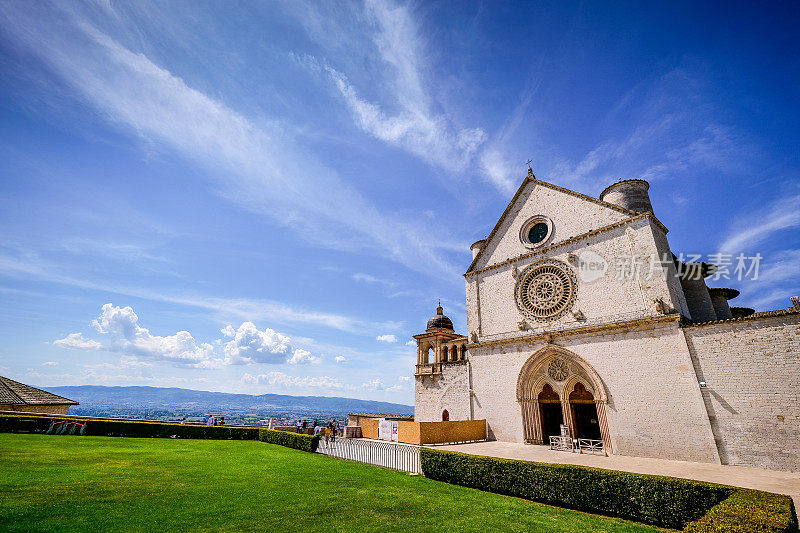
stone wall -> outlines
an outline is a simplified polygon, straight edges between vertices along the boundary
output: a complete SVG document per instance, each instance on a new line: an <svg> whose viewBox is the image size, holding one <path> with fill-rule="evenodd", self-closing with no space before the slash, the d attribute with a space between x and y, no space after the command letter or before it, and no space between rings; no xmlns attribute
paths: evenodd
<svg viewBox="0 0 800 533"><path fill-rule="evenodd" d="M487 242L476 267L480 268L515 257L528 250L521 244L519 236L520 231L527 220L536 215L548 216L553 222L553 232L546 244L555 243L609 224L628 218L630 215L612 208L586 200L532 181L528 181L517 200L506 215L491 241Z"/></svg>
<svg viewBox="0 0 800 533"><path fill-rule="evenodd" d="M442 364L442 376L416 376L415 405L415 422L433 422L442 421L442 414L445 409L449 412L449 420L467 420L471 419L469 400L469 373L467 361L461 361Z"/></svg>
<svg viewBox="0 0 800 533"><path fill-rule="evenodd" d="M719 462L710 426L687 347L680 329L673 322L656 326L625 330L615 329L592 333L560 336L553 342L575 354L592 367L604 384L609 398L606 412L614 454L654 457L703 462ZM522 367L531 356L546 345L540 341L470 348L470 360L472 365L474 397L473 401L474 419L487 418L490 437L502 441L523 442L523 425L520 405L516 398L517 381Z"/></svg>
<svg viewBox="0 0 800 533"><path fill-rule="evenodd" d="M530 335L531 331L540 332L582 327L588 324L599 324L663 314L663 309L655 302L662 301L669 308L684 311L685 305L677 282L668 275L674 272L674 266L666 275L658 266L651 275L618 275L617 266L632 256L641 264L663 253L663 243L657 243L656 234L660 232L647 217L642 217L619 226L560 246L544 255L524 258L467 276L468 327L470 334L477 333L479 341ZM529 331L519 331L519 322L525 318L516 306L514 293L517 280L515 275L529 265L546 257L567 263L577 276L577 295L571 310L558 319L541 322L527 320ZM587 249L608 262L608 270L601 278L587 281L581 280L570 255L581 256ZM582 316L573 316L579 310Z"/></svg>
<svg viewBox="0 0 800 533"><path fill-rule="evenodd" d="M800 470L800 352L800 314L757 318L683 328L698 378L708 383L702 394L723 464L743 465L796 472Z"/></svg>

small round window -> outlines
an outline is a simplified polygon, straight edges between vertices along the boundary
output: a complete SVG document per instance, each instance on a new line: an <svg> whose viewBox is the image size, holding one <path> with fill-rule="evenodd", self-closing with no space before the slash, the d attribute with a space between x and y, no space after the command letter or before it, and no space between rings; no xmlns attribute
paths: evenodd
<svg viewBox="0 0 800 533"><path fill-rule="evenodd" d="M552 222L546 217L539 215L528 220L522 227L520 233L520 239L526 247L533 248L541 246L550 239L552 235L553 227Z"/></svg>

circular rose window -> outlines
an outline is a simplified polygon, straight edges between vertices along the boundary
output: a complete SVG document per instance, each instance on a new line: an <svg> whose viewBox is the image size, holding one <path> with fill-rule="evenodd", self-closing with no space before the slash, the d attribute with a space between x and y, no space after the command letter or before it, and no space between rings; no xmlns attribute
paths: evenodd
<svg viewBox="0 0 800 533"><path fill-rule="evenodd" d="M548 366L548 373L551 378L558 382L563 381L568 377L569 373L569 369L567 364L564 360L560 359L554 359Z"/></svg>
<svg viewBox="0 0 800 533"><path fill-rule="evenodd" d="M569 266L559 261L553 260L546 260L535 263L524 270L518 278L515 290L515 297L518 309L527 317L539 321L556 319L564 314L573 304L576 294L576 284L575 277Z"/></svg>

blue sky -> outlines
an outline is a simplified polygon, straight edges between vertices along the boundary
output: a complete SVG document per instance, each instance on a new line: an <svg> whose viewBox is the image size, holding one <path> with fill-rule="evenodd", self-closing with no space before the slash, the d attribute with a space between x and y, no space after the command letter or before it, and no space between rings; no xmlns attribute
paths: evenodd
<svg viewBox="0 0 800 533"><path fill-rule="evenodd" d="M798 8L791 3L745 4L649 3L367 2L29 2L0 2L0 185L0 373L36 385L89 384L174 386L234 392L336 395L412 403L415 348L406 343L424 327L439 298L460 333L466 330L463 274L470 261L469 245L488 234L526 173L525 161L532 158L536 176L593 196L618 178L647 178L656 215L667 225L672 251L703 255L721 251L762 255L759 280L711 282L743 291L736 303L762 310L787 307L800 279L800 212Z"/></svg>

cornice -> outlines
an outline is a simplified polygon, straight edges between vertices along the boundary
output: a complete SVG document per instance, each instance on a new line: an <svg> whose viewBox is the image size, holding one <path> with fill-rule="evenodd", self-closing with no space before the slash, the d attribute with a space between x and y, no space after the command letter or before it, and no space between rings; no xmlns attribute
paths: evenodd
<svg viewBox="0 0 800 533"><path fill-rule="evenodd" d="M471 349L503 345L526 343L531 344L540 342L551 344L554 339L560 337L567 337L597 332L624 329L644 329L662 324L681 321L682 317L678 312L666 315L661 315L617 322L587 326L571 329L553 331L502 339L467 344L467 350Z"/></svg>

